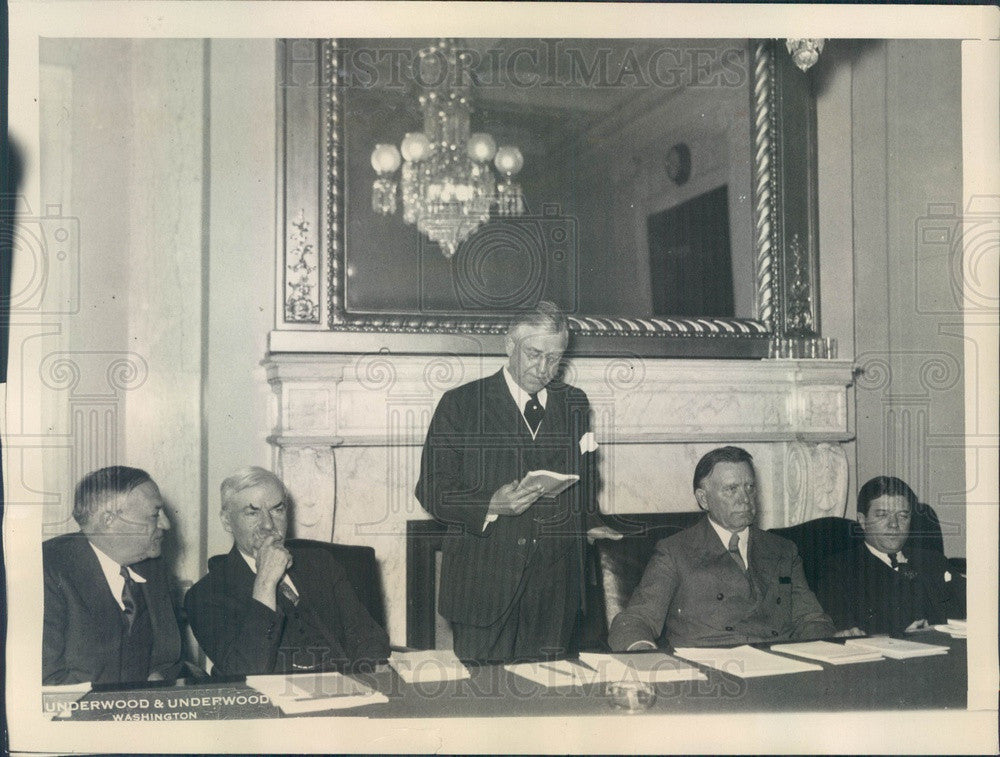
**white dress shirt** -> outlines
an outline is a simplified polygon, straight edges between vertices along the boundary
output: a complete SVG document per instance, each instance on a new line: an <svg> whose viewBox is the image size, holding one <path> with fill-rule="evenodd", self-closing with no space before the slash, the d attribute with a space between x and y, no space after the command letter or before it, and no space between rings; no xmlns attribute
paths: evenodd
<svg viewBox="0 0 1000 757"><path fill-rule="evenodd" d="M874 548L865 541L865 545L871 554L888 566L893 568L889 555ZM908 562L906 558L901 551L896 553L897 563L904 564ZM894 569L898 571L898 566Z"/></svg>
<svg viewBox="0 0 1000 757"><path fill-rule="evenodd" d="M532 431L524 415L525 407L530 399L530 394L517 384L506 365L503 369L503 375L510 393L519 409L526 426L534 439L538 430ZM537 400L544 410L546 406L547 398L547 389L543 387L537 394Z"/></svg>
<svg viewBox="0 0 1000 757"><path fill-rule="evenodd" d="M749 533L749 527L747 527L737 533L739 536L739 543L738 548L745 565L749 569L748 549ZM709 522L719 537L728 552L729 542L733 532L730 531L721 526L709 517Z"/></svg>
<svg viewBox="0 0 1000 757"><path fill-rule="evenodd" d="M125 609L122 597L125 581L120 571L123 566L107 555L88 540L99 562L102 571L107 581L110 590L121 610ZM128 567L128 572L133 581L137 583L146 583L146 579Z"/></svg>

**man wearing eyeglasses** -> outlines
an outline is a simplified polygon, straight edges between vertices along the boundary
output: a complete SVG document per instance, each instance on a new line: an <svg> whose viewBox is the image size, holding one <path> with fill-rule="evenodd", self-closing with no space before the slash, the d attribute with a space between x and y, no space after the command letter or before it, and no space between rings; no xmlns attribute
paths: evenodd
<svg viewBox="0 0 1000 757"><path fill-rule="evenodd" d="M818 587L819 600L839 629L868 634L897 634L965 617L965 579L951 569L943 554L909 545L911 518L918 501L914 491L903 481L897 477L879 476L867 482L858 492L857 519L864 536L864 544L832 558L831 566L821 578Z"/></svg>
<svg viewBox="0 0 1000 757"><path fill-rule="evenodd" d="M76 487L72 514L82 530L47 540L42 548L44 576L43 684L140 682L173 678L179 673L181 649L180 635L171 595L169 573L160 556L163 538L170 525L158 487L144 470L123 466L111 466L87 474Z"/></svg>
<svg viewBox="0 0 1000 757"><path fill-rule="evenodd" d="M425 509L448 527L443 543L439 611L452 625L455 653L462 659L496 662L557 656L568 652L581 602L582 562L586 539L618 536L598 520L596 443L590 429L590 406L585 392L556 380L569 337L566 318L554 304L544 302L513 320L505 340L507 364L497 373L446 392L437 406L426 437L416 495ZM580 476L580 480L556 496L545 496L542 487L524 483L525 475L537 469Z"/></svg>

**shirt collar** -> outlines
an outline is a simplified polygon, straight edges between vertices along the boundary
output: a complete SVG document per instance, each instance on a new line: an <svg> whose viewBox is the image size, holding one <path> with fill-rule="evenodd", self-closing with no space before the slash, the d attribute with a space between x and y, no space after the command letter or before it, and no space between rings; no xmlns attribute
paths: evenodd
<svg viewBox="0 0 1000 757"><path fill-rule="evenodd" d="M108 581L109 585L113 589L117 586L119 589L115 596L120 595L120 590L124 582L121 572L122 566L88 540L88 542L93 550L99 562L102 571ZM126 566L131 578L138 583L146 583L146 579L135 571L130 567Z"/></svg>
<svg viewBox="0 0 1000 757"><path fill-rule="evenodd" d="M892 568L892 564L888 554L880 551L871 546L867 541L865 545L871 554L888 566ZM901 550L896 553L897 563L902 564L909 562Z"/></svg>
<svg viewBox="0 0 1000 757"><path fill-rule="evenodd" d="M507 366L503 367L503 375L509 391L519 409L523 412L525 406L530 398L530 394L518 385L514 379ZM545 409L547 398L547 389L543 387L537 394L537 398L540 405Z"/></svg>
<svg viewBox="0 0 1000 757"><path fill-rule="evenodd" d="M709 517L708 520L712 527L727 550L729 546L729 542L733 532L731 532L718 524ZM741 553L748 547L749 531L749 526L735 533L739 535L740 540L739 544Z"/></svg>
<svg viewBox="0 0 1000 757"><path fill-rule="evenodd" d="M122 566L87 539L97 558L108 587L115 601L121 610L125 609L124 602L122 596L125 585L125 581L121 573ZM135 583L140 584L146 583L146 579L135 571L131 567L125 566L130 576Z"/></svg>

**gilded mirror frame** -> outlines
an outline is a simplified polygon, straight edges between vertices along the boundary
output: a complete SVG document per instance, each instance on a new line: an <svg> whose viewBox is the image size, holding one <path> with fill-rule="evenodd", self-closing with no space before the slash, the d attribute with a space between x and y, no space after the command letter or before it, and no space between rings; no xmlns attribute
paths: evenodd
<svg viewBox="0 0 1000 757"><path fill-rule="evenodd" d="M654 357L762 358L775 354L775 345L785 338L819 341L818 266L815 148L815 101L807 74L797 71L778 40L750 40L750 94L755 318L611 317L576 313L570 317L574 355L634 355ZM328 40L280 40L278 46L278 100L279 184L277 329L409 335L407 352L467 351L469 335L480 335L482 343L500 353L509 317L462 312L446 316L388 312L353 312L346 306L345 289L351 254L345 243L343 131L345 127L342 97L335 85L338 41Z"/></svg>

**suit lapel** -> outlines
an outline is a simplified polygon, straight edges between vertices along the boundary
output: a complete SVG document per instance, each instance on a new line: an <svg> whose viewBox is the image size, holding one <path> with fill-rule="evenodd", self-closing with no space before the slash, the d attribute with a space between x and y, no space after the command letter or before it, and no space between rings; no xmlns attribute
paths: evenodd
<svg viewBox="0 0 1000 757"><path fill-rule="evenodd" d="M93 601L91 608L95 616L102 618L115 619L120 622L121 614L121 609L112 593L106 577L94 552L87 539L83 536L79 542L77 548L78 555L77 568L73 573L73 580L80 597L90 597Z"/></svg>
<svg viewBox="0 0 1000 757"><path fill-rule="evenodd" d="M481 412L483 420L482 427L487 433L497 433L508 438L512 433L530 438L530 434L517 405L508 388L502 370L484 380Z"/></svg>

